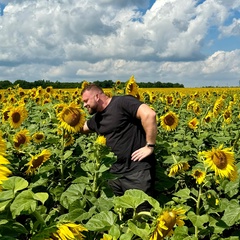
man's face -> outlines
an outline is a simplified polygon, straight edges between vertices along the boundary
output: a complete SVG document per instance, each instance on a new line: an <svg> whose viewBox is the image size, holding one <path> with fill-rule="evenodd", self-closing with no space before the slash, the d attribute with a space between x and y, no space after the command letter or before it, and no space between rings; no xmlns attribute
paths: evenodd
<svg viewBox="0 0 240 240"><path fill-rule="evenodd" d="M84 104L84 106L88 111L90 115L92 115L97 112L98 103L96 97L96 93L94 92L89 91L85 91L82 96L82 100Z"/></svg>

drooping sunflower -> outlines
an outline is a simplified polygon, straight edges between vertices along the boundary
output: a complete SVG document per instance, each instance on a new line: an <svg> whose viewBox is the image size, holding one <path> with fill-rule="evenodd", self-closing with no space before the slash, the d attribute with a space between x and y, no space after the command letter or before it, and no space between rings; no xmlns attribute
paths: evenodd
<svg viewBox="0 0 240 240"><path fill-rule="evenodd" d="M71 223L63 223L57 225L58 230L54 233L52 233L50 238L46 240L81 240L85 239L85 237L82 232L84 232L88 231L86 228L79 224Z"/></svg>
<svg viewBox="0 0 240 240"><path fill-rule="evenodd" d="M231 180L236 178L233 176L237 176L237 173L236 168L234 164L235 161L234 156L234 152L232 151L232 147L226 148L223 149L223 144L218 148L214 149L213 147L211 151L205 151L198 153L205 158L204 162L209 168L215 172L215 175L220 177L221 178L228 178Z"/></svg>
<svg viewBox="0 0 240 240"><path fill-rule="evenodd" d="M32 138L35 143L39 143L43 141L44 141L45 137L44 133L42 132L37 132L33 134Z"/></svg>
<svg viewBox="0 0 240 240"><path fill-rule="evenodd" d="M173 234L173 229L175 225L179 226L183 226L185 224L183 220L187 217L185 217L186 210L182 208L175 208L171 209L166 209L158 216L156 226L150 238L150 240L162 240L167 236L172 236Z"/></svg>
<svg viewBox="0 0 240 240"><path fill-rule="evenodd" d="M169 112L165 114L166 115L160 117L161 122L161 126L167 131L170 131L175 130L178 125L179 119L178 120L178 115L171 111L169 111Z"/></svg>
<svg viewBox="0 0 240 240"><path fill-rule="evenodd" d="M2 109L2 122L6 122L8 120L9 116L8 115L10 111L11 107L11 106L8 105L6 106Z"/></svg>
<svg viewBox="0 0 240 240"><path fill-rule="evenodd" d="M138 88L139 88L135 80L134 76L131 76L129 80L127 81L125 91L126 94L129 95L135 96L138 95Z"/></svg>
<svg viewBox="0 0 240 240"><path fill-rule="evenodd" d="M193 171L191 175L196 179L196 183L200 185L205 179L206 175L206 172L201 170L202 169L197 169L193 170Z"/></svg>
<svg viewBox="0 0 240 240"><path fill-rule="evenodd" d="M173 164L170 168L168 176L171 177L175 176L178 173L180 173L188 170L190 166L188 163L189 162L180 162Z"/></svg>
<svg viewBox="0 0 240 240"><path fill-rule="evenodd" d="M15 134L13 139L14 143L14 147L17 149L21 148L23 145L27 145L30 141L31 137L30 138L29 131L26 129L22 129L24 130L21 130Z"/></svg>
<svg viewBox="0 0 240 240"><path fill-rule="evenodd" d="M181 98L177 98L176 101L175 105L178 109L182 104L182 99Z"/></svg>
<svg viewBox="0 0 240 240"><path fill-rule="evenodd" d="M209 113L204 117L204 121L205 123L209 123L211 121L212 117L212 113L211 112L207 112Z"/></svg>
<svg viewBox="0 0 240 240"><path fill-rule="evenodd" d="M194 118L188 122L188 126L189 128L194 130L195 129L199 126L196 126L200 123L199 122L196 117Z"/></svg>
<svg viewBox="0 0 240 240"><path fill-rule="evenodd" d="M221 111L224 105L224 100L221 96L219 99L218 98L214 104L213 111L214 118L215 116L216 118Z"/></svg>
<svg viewBox="0 0 240 240"><path fill-rule="evenodd" d="M70 132L71 132L75 133L80 131L80 130L83 126L85 122L85 112L81 109L74 103L72 103L68 106L63 108L63 110L57 115L60 122L60 126Z"/></svg>
<svg viewBox="0 0 240 240"><path fill-rule="evenodd" d="M16 107L12 107L9 112L8 115L8 120L11 126L11 127L16 128L20 127L20 126L25 119L27 118L28 114L28 113L24 105L20 105Z"/></svg>
<svg viewBox="0 0 240 240"><path fill-rule="evenodd" d="M91 84L87 81L83 81L81 85L81 89L84 89L87 85Z"/></svg>
<svg viewBox="0 0 240 240"><path fill-rule="evenodd" d="M228 124L231 123L232 117L232 111L227 108L224 112L223 114L224 122Z"/></svg>
<svg viewBox="0 0 240 240"><path fill-rule="evenodd" d="M28 166L28 170L27 168L26 174L29 174L30 175L34 173L42 164L48 160L49 160L50 156L51 156L51 152L49 150L45 149L41 152L41 153L35 156L32 156L31 160L26 164Z"/></svg>

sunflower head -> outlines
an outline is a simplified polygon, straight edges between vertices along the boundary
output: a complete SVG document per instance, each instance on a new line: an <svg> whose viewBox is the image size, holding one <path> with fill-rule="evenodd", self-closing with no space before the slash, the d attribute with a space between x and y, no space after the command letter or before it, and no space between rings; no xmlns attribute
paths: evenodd
<svg viewBox="0 0 240 240"><path fill-rule="evenodd" d="M12 173L5 165L10 164L10 162L2 155L0 155L0 186L3 182L3 181L7 180L9 175Z"/></svg>
<svg viewBox="0 0 240 240"><path fill-rule="evenodd" d="M5 155L6 153L7 146L5 141L2 136L2 132L0 132L0 155Z"/></svg>
<svg viewBox="0 0 240 240"><path fill-rule="evenodd" d="M130 76L132 77L127 81L125 91L127 95L137 96L138 94L138 88L139 88L135 80L134 76Z"/></svg>
<svg viewBox="0 0 240 240"><path fill-rule="evenodd" d="M206 175L206 172L199 169L195 169L194 171L193 169L192 176L196 179L196 183L200 185L205 179Z"/></svg>
<svg viewBox="0 0 240 240"><path fill-rule="evenodd" d="M28 113L24 105L19 105L21 106L13 107L11 108L8 114L8 121L9 121L11 126L14 128L18 128L27 117L28 115Z"/></svg>
<svg viewBox="0 0 240 240"><path fill-rule="evenodd" d="M42 132L37 132L33 134L32 138L35 143L39 143L43 141L44 141L45 137L44 133Z"/></svg>
<svg viewBox="0 0 240 240"><path fill-rule="evenodd" d="M88 231L86 228L79 224L71 223L59 223L57 226L57 231L51 234L51 238L49 239L62 239L69 240L76 239L81 240L85 238L85 237L82 232L84 232Z"/></svg>
<svg viewBox="0 0 240 240"><path fill-rule="evenodd" d="M210 169L214 171L216 176L218 176L222 178L227 178L231 180L236 178L237 173L236 168L234 164L235 161L234 156L234 152L233 152L231 147L229 148L224 148L223 150L223 145L222 145L218 148L213 148L211 149L213 150L200 152L199 155L203 157L204 159L204 164L208 166Z"/></svg>
<svg viewBox="0 0 240 240"><path fill-rule="evenodd" d="M79 132L83 126L85 122L85 112L76 105L76 104L73 103L68 106L63 108L63 109L58 115L58 119L59 119L61 123L60 126L67 130L67 131L77 133L75 132Z"/></svg>
<svg viewBox="0 0 240 240"><path fill-rule="evenodd" d="M154 240L163 239L167 236L171 236L173 233L173 229L175 225L179 226L183 226L185 224L183 220L184 219L187 217L185 216L186 210L182 208L171 208L169 209L164 209L159 216L158 216L156 225L154 230L150 238L150 240Z"/></svg>
<svg viewBox="0 0 240 240"><path fill-rule="evenodd" d="M14 139L14 146L17 150L18 149L24 145L28 144L30 141L29 131L26 129L24 129L15 134L13 141Z"/></svg>
<svg viewBox="0 0 240 240"><path fill-rule="evenodd" d="M169 112L165 114L166 115L160 117L161 122L161 126L167 131L171 131L176 129L178 125L179 120L177 114L173 113L175 112L170 111Z"/></svg>
<svg viewBox="0 0 240 240"><path fill-rule="evenodd" d="M106 146L106 138L103 136L98 136L95 142L96 145Z"/></svg>
<svg viewBox="0 0 240 240"><path fill-rule="evenodd" d="M26 174L33 174L42 164L48 160L49 160L50 156L51 156L51 152L48 150L44 149L41 153L35 156L32 156L32 157L28 164L27 162L28 168L26 172Z"/></svg>
<svg viewBox="0 0 240 240"><path fill-rule="evenodd" d="M194 130L195 129L198 127L199 122L196 117L194 118L188 122L188 126L189 128Z"/></svg>
<svg viewBox="0 0 240 240"><path fill-rule="evenodd" d="M173 164L170 168L170 170L168 176L170 177L174 177L177 173L181 173L188 170L190 166L188 163L189 162L180 162Z"/></svg>

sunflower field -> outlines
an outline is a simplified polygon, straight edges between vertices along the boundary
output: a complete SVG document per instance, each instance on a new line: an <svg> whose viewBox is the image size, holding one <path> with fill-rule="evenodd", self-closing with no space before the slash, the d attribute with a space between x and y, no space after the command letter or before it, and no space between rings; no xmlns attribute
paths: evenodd
<svg viewBox="0 0 240 240"><path fill-rule="evenodd" d="M147 104L157 112L158 132L155 150L157 161L156 197L152 198L137 189L129 190L121 197L114 196L107 183L113 177L108 170L116 158L106 144L105 137L94 134L83 135L80 131L84 123L89 117L81 101L81 89L89 82L83 82L79 89L54 89L50 86L44 89L40 87L28 90L22 89L18 86L0 91L0 240L71 240L75 239L102 240L161 240L165 239L178 240L219 240L223 239L234 240L240 239L240 201L239 188L240 158L240 88L218 88L140 89L132 76L124 86L118 80L111 89L103 89L108 96L130 94ZM136 212L136 208L144 201L148 201L152 207L150 212Z"/></svg>

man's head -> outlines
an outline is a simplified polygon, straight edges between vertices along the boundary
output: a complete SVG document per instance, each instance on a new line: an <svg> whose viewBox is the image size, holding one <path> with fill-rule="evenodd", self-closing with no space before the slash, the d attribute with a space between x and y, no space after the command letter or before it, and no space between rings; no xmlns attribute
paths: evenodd
<svg viewBox="0 0 240 240"><path fill-rule="evenodd" d="M84 107L87 108L88 111L91 115L101 110L101 95L104 95L103 89L93 83L88 85L82 90L81 94L83 103L84 103Z"/></svg>

